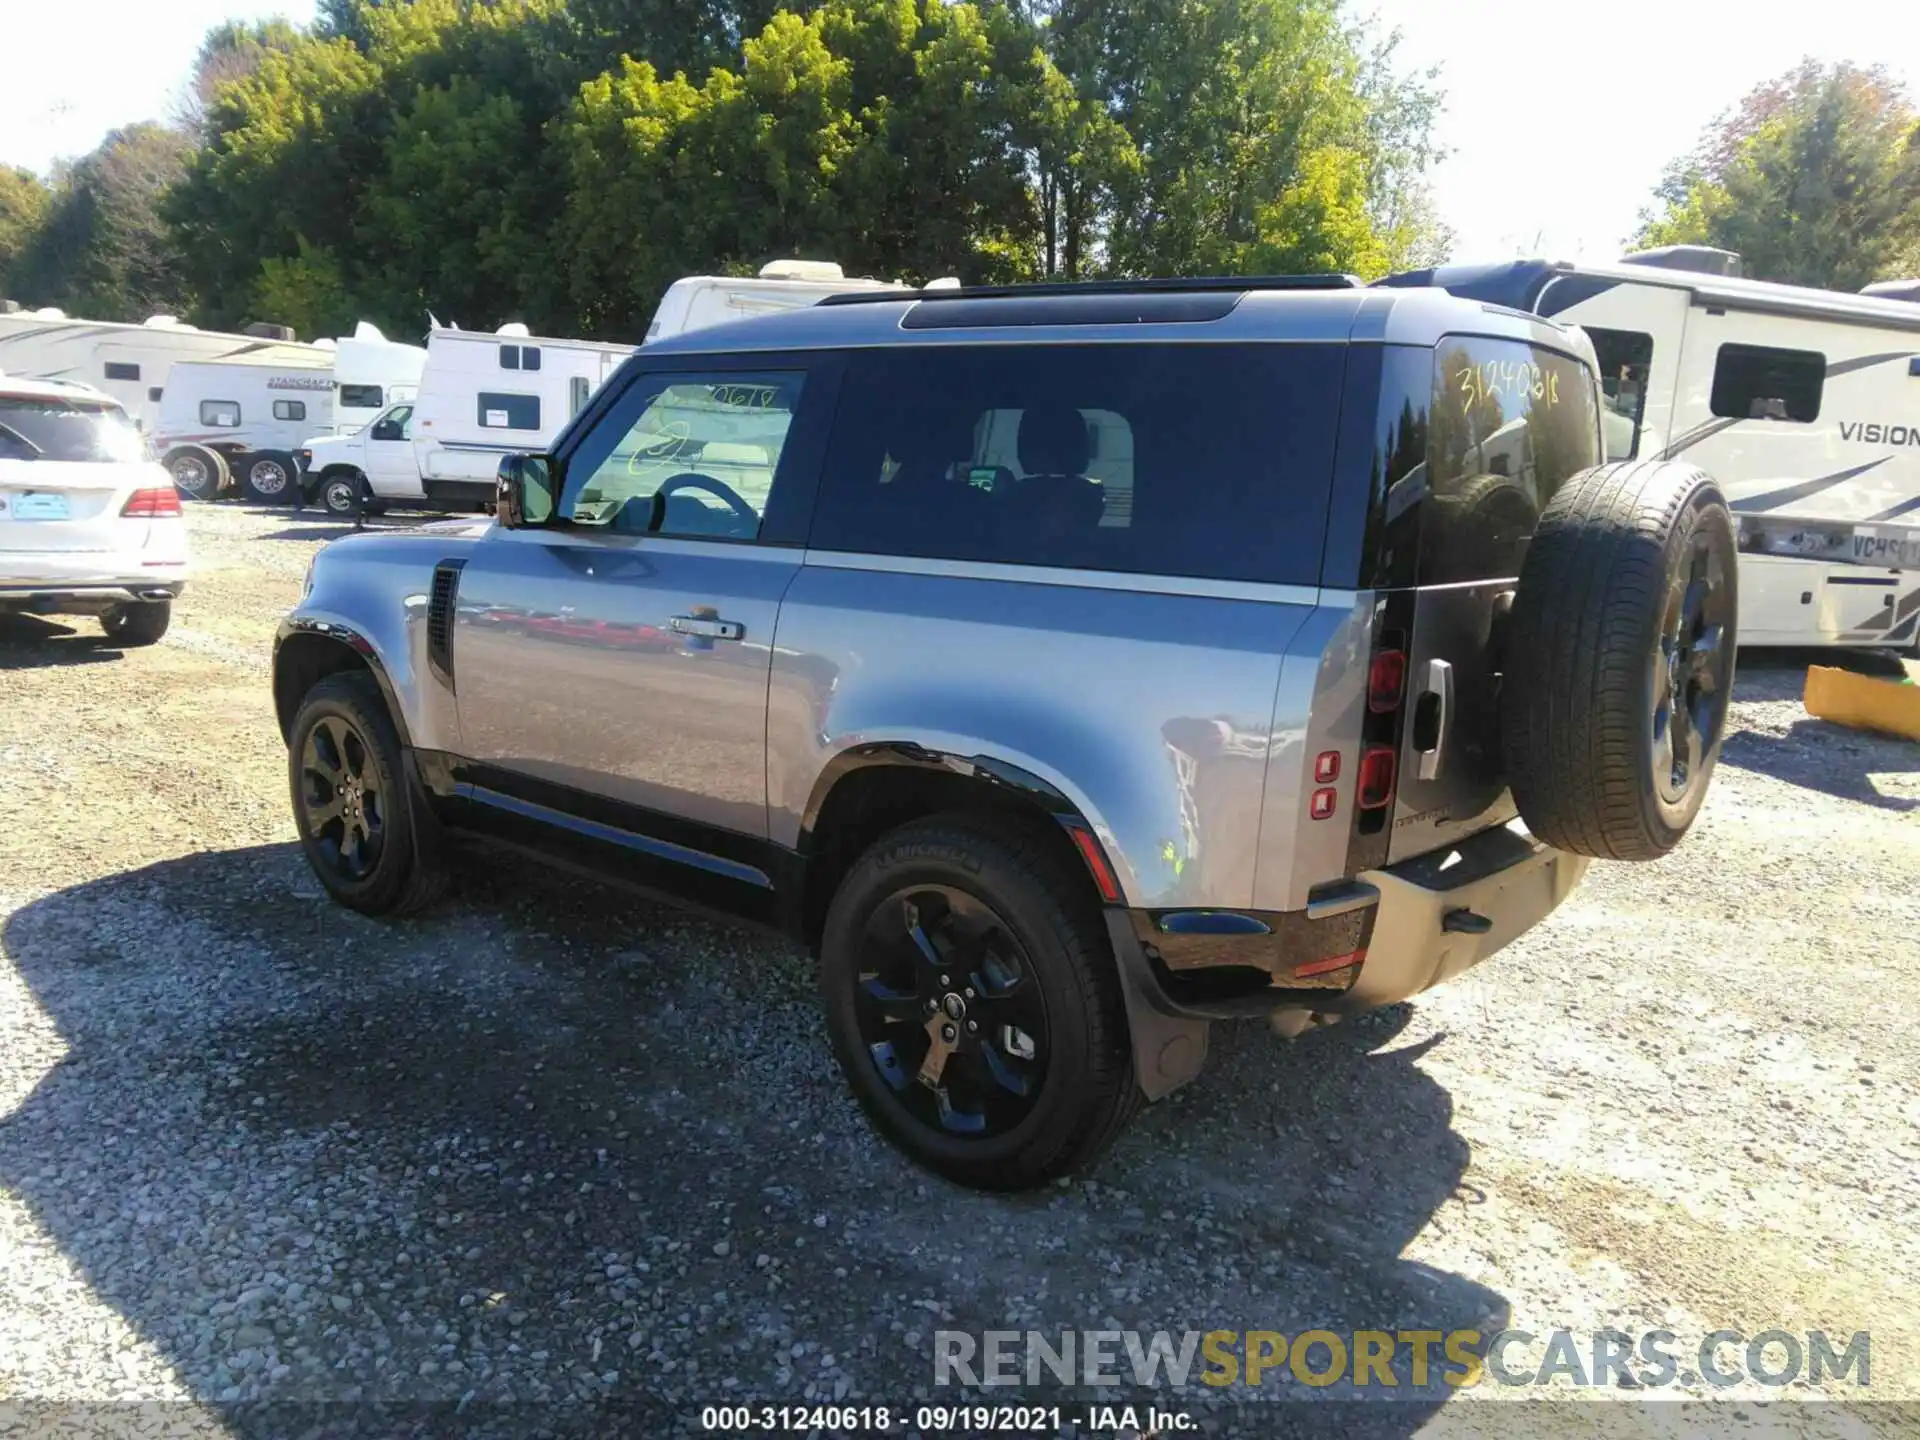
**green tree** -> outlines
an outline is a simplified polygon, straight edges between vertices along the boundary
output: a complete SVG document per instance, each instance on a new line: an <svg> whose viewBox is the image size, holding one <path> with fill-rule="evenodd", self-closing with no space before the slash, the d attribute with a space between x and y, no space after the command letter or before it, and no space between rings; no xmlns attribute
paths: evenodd
<svg viewBox="0 0 1920 1440"><path fill-rule="evenodd" d="M34 173L18 167L0 166L0 296L7 295L12 270L19 257L27 250L44 219L52 194Z"/></svg>
<svg viewBox="0 0 1920 1440"><path fill-rule="evenodd" d="M1757 88L1710 126L1692 151L1671 164L1635 239L1641 245L1704 243L1740 252L1749 276L1847 290L1903 272L1920 256L1920 120L1901 87L1883 68L1807 61L1789 73Z"/></svg>
<svg viewBox="0 0 1920 1440"><path fill-rule="evenodd" d="M94 319L141 320L154 313L179 313L188 308L191 290L175 239L162 219L162 201L187 170L192 143L177 131L146 122L111 133L94 152L65 168L56 181L41 218L9 267L9 283L38 304L56 306Z"/></svg>

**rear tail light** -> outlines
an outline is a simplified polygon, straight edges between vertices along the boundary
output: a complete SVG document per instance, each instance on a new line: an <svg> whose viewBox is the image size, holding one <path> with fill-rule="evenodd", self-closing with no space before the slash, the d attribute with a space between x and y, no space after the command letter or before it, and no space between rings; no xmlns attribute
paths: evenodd
<svg viewBox="0 0 1920 1440"><path fill-rule="evenodd" d="M1118 904L1125 898L1097 837L1081 825L1068 825L1067 829L1089 870L1103 901L1109 904Z"/></svg>
<svg viewBox="0 0 1920 1440"><path fill-rule="evenodd" d="M1358 774L1356 803L1361 810L1376 810L1385 807L1392 799L1396 774L1396 754L1390 746L1376 745L1367 748L1361 757Z"/></svg>
<svg viewBox="0 0 1920 1440"><path fill-rule="evenodd" d="M133 492L120 512L123 517L139 518L177 517L183 514L177 489L170 485L163 487L142 488Z"/></svg>
<svg viewBox="0 0 1920 1440"><path fill-rule="evenodd" d="M1324 820L1332 817L1337 808L1337 791L1330 787L1316 789L1312 794L1309 808L1310 818L1317 820Z"/></svg>
<svg viewBox="0 0 1920 1440"><path fill-rule="evenodd" d="M1406 655L1396 648L1378 652L1372 659L1369 671L1368 690L1369 709L1376 714L1387 714L1398 710L1403 699L1406 669Z"/></svg>

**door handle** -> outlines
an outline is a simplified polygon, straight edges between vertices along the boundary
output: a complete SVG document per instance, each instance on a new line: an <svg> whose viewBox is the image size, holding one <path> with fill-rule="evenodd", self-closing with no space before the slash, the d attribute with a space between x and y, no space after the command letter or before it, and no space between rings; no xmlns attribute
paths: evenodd
<svg viewBox="0 0 1920 1440"><path fill-rule="evenodd" d="M1432 694L1438 702L1432 747L1418 751L1418 779L1432 780L1438 777L1443 759L1453 705L1453 670L1449 661L1433 659L1428 661L1425 691L1421 700Z"/></svg>
<svg viewBox="0 0 1920 1440"><path fill-rule="evenodd" d="M744 626L740 623L706 616L676 615L670 618L670 628L677 633L711 639L738 640L744 638Z"/></svg>

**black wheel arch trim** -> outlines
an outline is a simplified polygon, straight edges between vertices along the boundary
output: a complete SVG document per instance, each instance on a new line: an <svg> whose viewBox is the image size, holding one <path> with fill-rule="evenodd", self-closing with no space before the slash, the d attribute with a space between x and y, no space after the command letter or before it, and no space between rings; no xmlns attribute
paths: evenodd
<svg viewBox="0 0 1920 1440"><path fill-rule="evenodd" d="M403 749L412 749L412 743L403 707L379 651L369 638L354 628L337 622L294 616L283 621L276 635L273 649L272 680L278 721L284 740L291 741L292 721L301 697L293 695L284 709L280 703L279 678L283 648L295 637L312 637L336 644L351 652L358 663L374 676Z"/></svg>

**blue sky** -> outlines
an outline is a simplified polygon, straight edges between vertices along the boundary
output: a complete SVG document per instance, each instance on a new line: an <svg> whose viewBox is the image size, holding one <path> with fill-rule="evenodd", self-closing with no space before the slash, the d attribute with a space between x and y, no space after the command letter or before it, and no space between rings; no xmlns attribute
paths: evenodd
<svg viewBox="0 0 1920 1440"><path fill-rule="evenodd" d="M1357 9L1405 32L1404 60L1422 65L1439 63L1449 100L1440 135L1452 153L1435 175L1440 210L1457 234L1456 259L1499 258L1527 252L1602 259L1616 254L1667 160L1690 145L1701 127L1753 85L1792 66L1803 54L1888 63L1920 89L1920 5L1892 0L1824 0L1812 6L1768 0L1614 0L1578 7L1513 5L1512 0L1357 0ZM311 19L312 0L91 0L83 7L38 0L2 0L10 63L0 91L0 161L45 171L56 158L86 153L112 127L164 114L207 27L226 17Z"/></svg>

